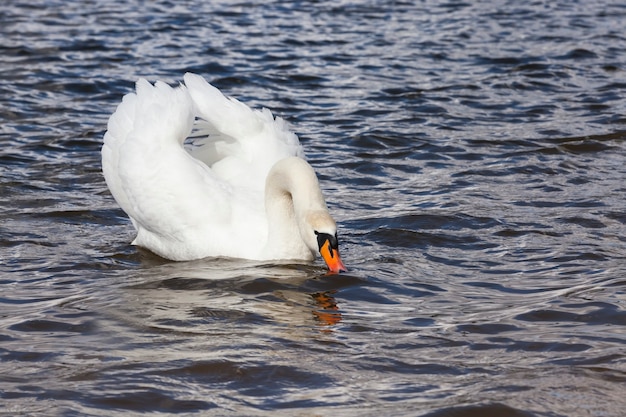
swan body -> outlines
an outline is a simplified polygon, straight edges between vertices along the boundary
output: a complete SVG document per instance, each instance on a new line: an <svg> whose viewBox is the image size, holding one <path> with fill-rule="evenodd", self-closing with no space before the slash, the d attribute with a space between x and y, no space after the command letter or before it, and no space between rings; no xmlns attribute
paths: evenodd
<svg viewBox="0 0 626 417"><path fill-rule="evenodd" d="M136 84L136 91L125 96L109 120L102 150L102 168L107 185L116 201L129 217L138 234L132 243L141 246L167 259L181 261L220 256L262 260L312 260L319 251L332 272L346 270L339 256L335 222L329 213L314 170L303 158L303 151L298 139L283 119L274 117L268 109L254 110L235 99L228 98L198 75L188 73L184 77L185 85L173 87L159 81L153 85L141 78Z"/></svg>

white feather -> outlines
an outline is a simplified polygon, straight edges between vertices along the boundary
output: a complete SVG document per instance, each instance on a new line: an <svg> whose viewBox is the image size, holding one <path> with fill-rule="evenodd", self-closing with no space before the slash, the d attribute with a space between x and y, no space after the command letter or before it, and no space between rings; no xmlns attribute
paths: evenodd
<svg viewBox="0 0 626 417"><path fill-rule="evenodd" d="M102 151L103 172L109 189L120 206L129 216L137 231L135 243L171 260L189 260L212 256L224 256L254 259L312 259L317 249L313 227L332 234L336 232L336 225L328 213L314 172L306 162L290 163L290 158L302 159L303 151L297 137L282 118L274 118L269 110L253 110L241 102L225 96L199 76L187 73L184 78L185 84L174 88L158 81L153 85L142 79L136 83L136 92L125 96L109 121ZM317 225L308 224L306 218L315 218ZM272 170L271 180L266 181Z"/></svg>

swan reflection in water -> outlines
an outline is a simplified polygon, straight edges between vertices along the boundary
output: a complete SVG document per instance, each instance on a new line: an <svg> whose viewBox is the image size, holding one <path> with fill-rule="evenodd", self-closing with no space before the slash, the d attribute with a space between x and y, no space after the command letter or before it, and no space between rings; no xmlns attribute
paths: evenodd
<svg viewBox="0 0 626 417"><path fill-rule="evenodd" d="M326 326L332 326L341 322L342 316L336 301L333 295L336 291L327 291L311 294L319 309L313 310L313 314L319 324ZM329 331L328 327L325 331Z"/></svg>
<svg viewBox="0 0 626 417"><path fill-rule="evenodd" d="M337 275L320 274L321 267L310 265L261 265L251 261L217 260L204 260L189 262L159 262L147 257L145 267L138 270L132 282L121 290L115 307L109 309L116 320L133 328L149 329L190 334L225 334L229 332L251 332L265 331L272 326L291 338L303 338L311 336L311 329L317 329L327 333L343 319L335 295L336 289L332 288L337 277L349 277L345 274ZM342 285L338 280L338 288Z"/></svg>

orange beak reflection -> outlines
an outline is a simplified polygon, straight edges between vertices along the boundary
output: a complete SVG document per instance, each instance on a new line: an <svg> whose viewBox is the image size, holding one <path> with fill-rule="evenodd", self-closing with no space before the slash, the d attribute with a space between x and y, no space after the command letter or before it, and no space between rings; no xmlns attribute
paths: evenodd
<svg viewBox="0 0 626 417"><path fill-rule="evenodd" d="M319 292L311 295L320 309L313 311L313 314L320 324L326 326L332 326L341 323L342 317L334 297L333 298L334 291L329 291L325 292ZM331 330L324 330L325 332L329 332Z"/></svg>
<svg viewBox="0 0 626 417"><path fill-rule="evenodd" d="M317 235L320 253L328 267L329 271L333 273L346 272L347 270L340 257L338 249L337 237L323 233L318 233Z"/></svg>

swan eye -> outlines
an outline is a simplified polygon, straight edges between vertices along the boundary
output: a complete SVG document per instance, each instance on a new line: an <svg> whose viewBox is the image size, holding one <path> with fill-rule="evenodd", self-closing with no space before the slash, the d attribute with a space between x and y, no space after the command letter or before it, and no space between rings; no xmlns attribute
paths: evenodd
<svg viewBox="0 0 626 417"><path fill-rule="evenodd" d="M338 240L336 232L335 235L331 235L327 233L320 233L316 231L314 231L314 232L317 237L318 245L318 247L321 251L321 249L327 241L331 244L330 245L331 249L338 249Z"/></svg>

